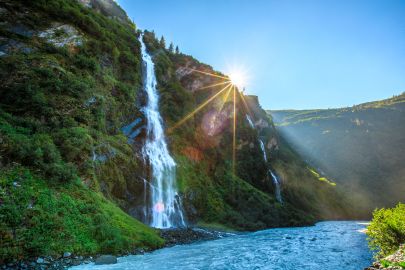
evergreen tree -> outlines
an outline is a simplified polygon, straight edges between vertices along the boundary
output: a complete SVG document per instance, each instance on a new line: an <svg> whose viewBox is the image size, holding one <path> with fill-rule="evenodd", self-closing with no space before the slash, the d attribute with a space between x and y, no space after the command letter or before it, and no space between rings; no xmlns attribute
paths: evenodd
<svg viewBox="0 0 405 270"><path fill-rule="evenodd" d="M174 51L174 47L173 43L170 43L169 48L169 52L173 53Z"/></svg>
<svg viewBox="0 0 405 270"><path fill-rule="evenodd" d="M176 46L175 53L178 54L179 54L179 48L180 47Z"/></svg>
<svg viewBox="0 0 405 270"><path fill-rule="evenodd" d="M159 43L162 48L166 48L166 45L164 37L162 36Z"/></svg>

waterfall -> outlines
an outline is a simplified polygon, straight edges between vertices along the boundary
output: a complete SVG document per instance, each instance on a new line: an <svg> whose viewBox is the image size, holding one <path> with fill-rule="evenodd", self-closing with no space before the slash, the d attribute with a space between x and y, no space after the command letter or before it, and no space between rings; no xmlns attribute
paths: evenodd
<svg viewBox="0 0 405 270"><path fill-rule="evenodd" d="M279 180L275 174L270 170L268 171L270 172L272 179L273 183L275 187L275 195L278 202L282 203L281 186L281 184ZM259 140L260 146L263 153L263 157L265 161L266 163L267 161L267 155L266 153L264 144L262 140L260 138Z"/></svg>
<svg viewBox="0 0 405 270"><path fill-rule="evenodd" d="M277 201L281 203L284 201L282 201L281 188L281 184L279 180L275 174L270 170L269 171L273 180L273 182L275 186L275 193Z"/></svg>
<svg viewBox="0 0 405 270"><path fill-rule="evenodd" d="M186 225L183 214L180 199L177 193L176 178L176 164L173 158L171 157L167 147L161 116L159 112L159 98L157 88L157 81L155 75L154 64L151 57L147 52L146 47L142 39L142 34L139 39L141 45L141 49L144 72L144 82L143 80L144 89L147 95L147 104L142 110L147 120L146 133L146 140L142 150L143 157L149 162L151 172L148 180L153 188L149 188L149 202L145 202L145 220L152 227L160 228L183 227Z"/></svg>
<svg viewBox="0 0 405 270"><path fill-rule="evenodd" d="M264 144L262 140L260 138L259 140L260 146L263 153L263 157L265 161L266 163L267 161L267 155L266 153Z"/></svg>
<svg viewBox="0 0 405 270"><path fill-rule="evenodd" d="M255 128L253 122L248 114L246 114L246 118L250 126L250 127L254 129Z"/></svg>
<svg viewBox="0 0 405 270"><path fill-rule="evenodd" d="M268 171L270 172L275 188L275 195L278 202L282 203L281 188L281 184L279 180L275 174L270 170ZM263 158L266 163L267 161L267 156L264 143L263 142L260 138L259 141L258 139L260 146L261 149L263 154ZM253 122L248 114L246 114L246 118L249 124L253 129L255 128Z"/></svg>

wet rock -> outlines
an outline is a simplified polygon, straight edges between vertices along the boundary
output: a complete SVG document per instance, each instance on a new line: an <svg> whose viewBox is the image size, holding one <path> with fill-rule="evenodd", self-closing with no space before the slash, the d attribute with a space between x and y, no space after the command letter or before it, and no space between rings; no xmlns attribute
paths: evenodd
<svg viewBox="0 0 405 270"><path fill-rule="evenodd" d="M64 252L63 255L64 258L68 258L71 257L72 254L69 252Z"/></svg>
<svg viewBox="0 0 405 270"><path fill-rule="evenodd" d="M112 255L102 255L96 259L95 262L96 265L111 264L116 264L117 262L117 257Z"/></svg>
<svg viewBox="0 0 405 270"><path fill-rule="evenodd" d="M215 231L211 231L199 228L179 228L177 229L167 229L161 230L160 236L164 239L166 246L171 246L179 244L187 244L199 241L212 240L224 237L229 234L221 232Z"/></svg>
<svg viewBox="0 0 405 270"><path fill-rule="evenodd" d="M81 264L82 261L79 259L74 259L71 263L72 266L76 266ZM109 264L107 263L102 263L105 264Z"/></svg>

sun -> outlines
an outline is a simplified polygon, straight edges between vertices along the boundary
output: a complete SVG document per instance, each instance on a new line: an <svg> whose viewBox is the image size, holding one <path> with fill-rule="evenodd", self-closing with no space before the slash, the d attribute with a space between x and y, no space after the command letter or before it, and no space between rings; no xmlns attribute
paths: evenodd
<svg viewBox="0 0 405 270"><path fill-rule="evenodd" d="M230 83L234 86L235 86L241 90L245 87L246 87L247 79L246 73L241 70L243 69L233 69L228 73L229 75Z"/></svg>

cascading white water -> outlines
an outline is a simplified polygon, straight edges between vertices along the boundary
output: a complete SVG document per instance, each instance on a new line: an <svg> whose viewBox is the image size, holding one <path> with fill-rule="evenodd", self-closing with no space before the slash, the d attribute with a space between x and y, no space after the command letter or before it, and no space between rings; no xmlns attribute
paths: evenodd
<svg viewBox="0 0 405 270"><path fill-rule="evenodd" d="M246 114L246 118L250 126L250 127L254 129L254 125L253 122L248 114Z"/></svg>
<svg viewBox="0 0 405 270"><path fill-rule="evenodd" d="M279 180L275 174L270 170L268 171L270 172L272 179L273 183L275 187L275 195L278 202L282 203L281 186L281 184ZM263 153L263 157L265 161L266 163L267 161L267 155L266 153L264 144L262 140L260 138L259 140L260 146Z"/></svg>
<svg viewBox="0 0 405 270"><path fill-rule="evenodd" d="M145 220L153 227L160 228L183 227L186 225L181 205L180 199L177 193L176 178L176 163L170 155L166 144L161 115L159 112L159 98L157 88L157 81L155 75L154 64L151 57L147 51L141 35L139 39L141 45L141 49L144 71L144 89L147 95L147 104L143 109L147 122L146 130L147 136L142 152L144 157L149 163L151 171L149 180L150 184L153 188L149 188L149 202L145 202L146 206L144 212L146 216Z"/></svg>
<svg viewBox="0 0 405 270"><path fill-rule="evenodd" d="M275 193L277 201L281 203L283 202L282 200L281 189L281 185L279 180L275 174L270 170L269 171L272 177L274 185L275 185Z"/></svg>
<svg viewBox="0 0 405 270"><path fill-rule="evenodd" d="M266 163L267 161L267 155L266 153L264 144L262 140L260 139L259 138L259 143L262 151L263 153L263 157L265 161Z"/></svg>

